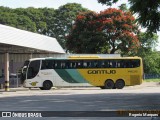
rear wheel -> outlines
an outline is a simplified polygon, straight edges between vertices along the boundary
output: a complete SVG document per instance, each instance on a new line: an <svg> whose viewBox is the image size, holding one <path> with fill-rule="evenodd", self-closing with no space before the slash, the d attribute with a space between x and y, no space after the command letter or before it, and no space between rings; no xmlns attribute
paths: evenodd
<svg viewBox="0 0 160 120"><path fill-rule="evenodd" d="M100 87L101 89L105 89L105 87L103 86Z"/></svg>
<svg viewBox="0 0 160 120"><path fill-rule="evenodd" d="M113 80L109 79L110 80L106 80L104 86L105 89L110 89L114 88L114 84Z"/></svg>
<svg viewBox="0 0 160 120"><path fill-rule="evenodd" d="M124 80L120 79L118 79L115 84L115 87L118 89L122 89L125 85L125 84Z"/></svg>
<svg viewBox="0 0 160 120"><path fill-rule="evenodd" d="M53 85L51 81L47 80L48 81L44 81L42 90L50 90L51 89Z"/></svg>

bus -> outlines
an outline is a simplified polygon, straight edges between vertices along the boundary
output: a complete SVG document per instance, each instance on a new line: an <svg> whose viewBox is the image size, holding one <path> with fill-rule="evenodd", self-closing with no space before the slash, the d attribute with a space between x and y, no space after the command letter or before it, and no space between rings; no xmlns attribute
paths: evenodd
<svg viewBox="0 0 160 120"><path fill-rule="evenodd" d="M78 86L94 86L99 87L102 89L121 89L125 86L128 86L139 85L142 83L143 79L143 66L142 59L139 57L125 57L109 58L105 58L97 56L70 56L66 58L36 58L30 59L25 61L24 66L22 67L21 78L22 82L23 80L23 86L27 88L32 88L37 87L41 89L42 90L49 90L53 87Z"/></svg>

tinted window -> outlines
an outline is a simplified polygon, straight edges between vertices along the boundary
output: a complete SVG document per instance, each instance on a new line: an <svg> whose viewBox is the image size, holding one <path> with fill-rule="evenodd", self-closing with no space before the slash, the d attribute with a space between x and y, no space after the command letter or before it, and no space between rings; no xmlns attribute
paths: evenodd
<svg viewBox="0 0 160 120"><path fill-rule="evenodd" d="M45 69L53 69L55 65L54 61L52 60L42 60L42 64L41 68L42 70Z"/></svg>
<svg viewBox="0 0 160 120"><path fill-rule="evenodd" d="M70 69L83 68L87 68L85 69L90 68L132 68L139 67L140 65L140 60L136 59L138 60L124 59L125 60L118 59L120 60L116 59L110 59L106 60L104 59L102 60L46 60L42 61L42 65L41 69Z"/></svg>
<svg viewBox="0 0 160 120"><path fill-rule="evenodd" d="M29 65L27 76L27 79L32 79L33 78L38 74L40 66L40 60L34 60L36 61L31 61Z"/></svg>

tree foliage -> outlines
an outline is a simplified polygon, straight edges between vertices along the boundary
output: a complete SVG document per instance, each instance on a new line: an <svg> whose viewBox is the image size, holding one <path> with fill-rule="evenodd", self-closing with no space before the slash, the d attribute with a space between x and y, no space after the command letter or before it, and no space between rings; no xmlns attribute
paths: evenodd
<svg viewBox="0 0 160 120"><path fill-rule="evenodd" d="M84 8L79 4L75 3L68 3L68 4L61 6L55 11L56 16L54 20L53 19L53 24L51 24L53 32L53 33L57 33L52 35L54 36L53 37L57 38L57 39L61 45L62 47L66 49L65 45L66 39L66 37L69 33L72 27L72 25L74 21L76 18L76 17L79 13L88 11L88 9Z"/></svg>
<svg viewBox="0 0 160 120"><path fill-rule="evenodd" d="M130 4L130 9L132 12L137 14L138 16L138 20L142 27L148 28L147 29L149 33L155 32L155 33L160 30L160 10L159 5L160 7L160 0L153 0L155 1L151 0L128 0ZM98 2L104 4L108 5L112 5L112 4L117 2L119 0L98 0Z"/></svg>
<svg viewBox="0 0 160 120"><path fill-rule="evenodd" d="M160 7L159 9L160 4L160 0L153 0L155 1L151 0L129 0L130 4L131 5L130 10L133 11L133 12L138 14L138 20L141 25L146 28L147 28L148 32L156 32L160 30Z"/></svg>
<svg viewBox="0 0 160 120"><path fill-rule="evenodd" d="M108 8L110 9L105 10L98 14L92 12L78 15L75 24L74 28L73 28L71 33L68 37L67 46L70 51L81 53L87 52L88 53L109 53L113 54L118 50L124 53L126 53L134 51L138 48L139 44L139 40L138 40L136 35L135 35L138 31L137 27L134 23L134 17L128 12L124 12L120 10L112 8ZM74 44L75 47L72 47L71 44Z"/></svg>
<svg viewBox="0 0 160 120"><path fill-rule="evenodd" d="M50 8L35 8L31 7L27 8L19 8L13 9L5 7L0 7L0 24L2 24L12 26L17 28L42 34L56 38L63 48L65 49L66 47L65 48L66 35L70 32L72 24L74 21L77 15L81 12L88 11L85 7L84 9L80 4L73 3L69 3L69 4L64 5L55 10L56 9Z"/></svg>
<svg viewBox="0 0 160 120"><path fill-rule="evenodd" d="M99 22L97 22L98 16L98 14L93 12L86 12L88 13L84 13L77 16L75 23L71 32L69 36L68 35L67 44L66 42L67 47L70 52L79 53L101 53L101 48L105 42L106 38L105 40L104 32L103 34L99 29L101 25L101 23Z"/></svg>
<svg viewBox="0 0 160 120"><path fill-rule="evenodd" d="M32 22L32 20L27 16L21 14L21 15L16 14L12 9L3 7L0 7L1 10L0 15L0 23L3 24L15 27L21 29L30 31L35 32L36 30L36 26L34 22Z"/></svg>
<svg viewBox="0 0 160 120"><path fill-rule="evenodd" d="M99 3L106 4L110 6L114 3L118 2L118 0L98 0Z"/></svg>
<svg viewBox="0 0 160 120"><path fill-rule="evenodd" d="M159 70L160 66L160 53L156 51L151 51L153 52L147 53L147 54L144 58L143 56L144 68L144 72L150 74L160 74L160 68Z"/></svg>
<svg viewBox="0 0 160 120"><path fill-rule="evenodd" d="M139 33L138 36L138 38L140 42L140 46L136 54L132 54L132 56L139 56L143 58L144 68L144 72L148 74L159 74L160 72L160 53L156 52L155 49L158 38L159 37L155 34L151 35L146 33Z"/></svg>

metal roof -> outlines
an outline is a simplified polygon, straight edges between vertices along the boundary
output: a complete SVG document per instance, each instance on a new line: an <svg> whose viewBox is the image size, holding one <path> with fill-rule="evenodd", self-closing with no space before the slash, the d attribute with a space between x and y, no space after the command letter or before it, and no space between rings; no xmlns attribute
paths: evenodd
<svg viewBox="0 0 160 120"><path fill-rule="evenodd" d="M50 37L42 35L39 34L26 31L15 28L0 24L0 52L6 52L4 51L11 52L22 53L26 51L28 51L26 52L33 51L31 52L36 51L51 52L56 53L65 53L63 49L60 45L55 38Z"/></svg>

